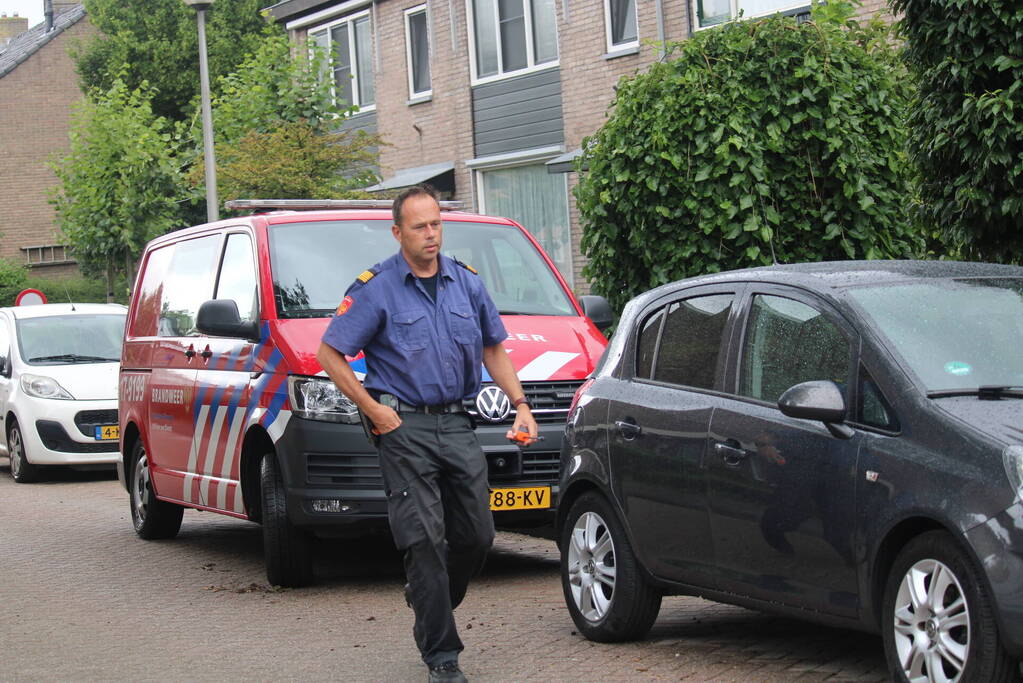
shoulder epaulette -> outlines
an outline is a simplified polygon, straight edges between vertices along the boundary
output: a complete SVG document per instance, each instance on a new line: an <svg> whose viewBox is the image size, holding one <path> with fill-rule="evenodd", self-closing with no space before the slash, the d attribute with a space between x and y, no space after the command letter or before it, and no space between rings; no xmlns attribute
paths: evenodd
<svg viewBox="0 0 1023 683"><path fill-rule="evenodd" d="M356 279L364 284L366 283L376 275L378 271L374 268L363 271Z"/></svg>
<svg viewBox="0 0 1023 683"><path fill-rule="evenodd" d="M458 265L464 268L474 274L478 275L478 271L471 266L457 259L453 259Z"/></svg>

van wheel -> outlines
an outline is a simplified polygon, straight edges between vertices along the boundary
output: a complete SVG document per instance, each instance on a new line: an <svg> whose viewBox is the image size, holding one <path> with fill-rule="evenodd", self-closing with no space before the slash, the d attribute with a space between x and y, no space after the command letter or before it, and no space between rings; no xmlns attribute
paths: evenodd
<svg viewBox="0 0 1023 683"><path fill-rule="evenodd" d="M613 642L637 639L645 636L655 621L661 605L662 593L647 582L622 525L607 500L596 492L586 492L571 507L561 531L561 569L563 592L572 618L581 633L588 639L601 642Z"/></svg>
<svg viewBox="0 0 1023 683"><path fill-rule="evenodd" d="M970 559L946 532L934 531L921 535L909 542L896 559L888 579L884 597L883 618L883 634L886 656L894 681L917 681L1005 682L1013 680L1016 667L1002 647L990 600L981 577Z"/></svg>
<svg viewBox="0 0 1023 683"><path fill-rule="evenodd" d="M32 483L38 481L41 477L41 468L29 462L26 455L24 440L17 421L12 418L7 436L7 440L10 464L10 473L16 483Z"/></svg>
<svg viewBox="0 0 1023 683"><path fill-rule="evenodd" d="M267 579L270 584L288 587L301 587L312 582L312 567L309 538L306 533L292 524L288 518L284 483L275 454L271 452L263 456L261 464L262 525Z"/></svg>
<svg viewBox="0 0 1023 683"><path fill-rule="evenodd" d="M177 534L181 525L184 508L179 505L160 500L156 497L152 487L150 467L146 451L141 439L137 439L132 450L132 463L130 480L130 508L134 529L141 538L149 540L174 538Z"/></svg>

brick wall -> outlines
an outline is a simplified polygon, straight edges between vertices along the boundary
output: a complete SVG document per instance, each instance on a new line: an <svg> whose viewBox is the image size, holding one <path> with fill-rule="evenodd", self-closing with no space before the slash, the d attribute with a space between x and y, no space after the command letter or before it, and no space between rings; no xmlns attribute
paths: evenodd
<svg viewBox="0 0 1023 683"><path fill-rule="evenodd" d="M55 212L48 202L48 194L57 184L57 179L47 162L69 150L68 135L73 105L83 98L68 50L72 41L92 35L96 30L84 18L54 38L0 80L0 147L3 151L3 162L0 166L0 185L4 193L4 220L1 226L0 256L20 262L26 261L20 247L56 244L64 241L55 222ZM77 266L35 266L32 274L46 276L77 274Z"/></svg>

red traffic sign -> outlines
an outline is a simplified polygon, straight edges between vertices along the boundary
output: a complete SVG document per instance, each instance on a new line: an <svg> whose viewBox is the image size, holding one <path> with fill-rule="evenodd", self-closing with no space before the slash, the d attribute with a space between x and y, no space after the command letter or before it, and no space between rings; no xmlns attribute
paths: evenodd
<svg viewBox="0 0 1023 683"><path fill-rule="evenodd" d="M15 306L47 304L47 299L44 293L36 289L29 288L22 291L18 294L15 300Z"/></svg>

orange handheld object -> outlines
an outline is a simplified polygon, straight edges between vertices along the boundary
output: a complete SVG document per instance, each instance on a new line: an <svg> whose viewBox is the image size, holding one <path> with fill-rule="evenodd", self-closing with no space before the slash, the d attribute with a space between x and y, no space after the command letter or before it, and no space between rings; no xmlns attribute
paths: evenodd
<svg viewBox="0 0 1023 683"><path fill-rule="evenodd" d="M522 446L527 446L539 440L543 440L544 436L538 436L534 437L530 435L528 430L520 427L520 429L509 439L512 441Z"/></svg>

